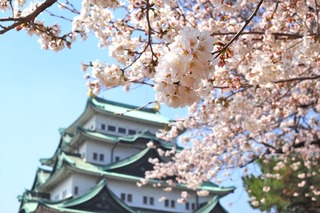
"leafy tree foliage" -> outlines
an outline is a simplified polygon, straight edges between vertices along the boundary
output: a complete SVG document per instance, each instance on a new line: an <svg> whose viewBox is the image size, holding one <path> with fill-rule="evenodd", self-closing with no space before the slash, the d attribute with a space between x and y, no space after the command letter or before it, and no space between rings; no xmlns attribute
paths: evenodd
<svg viewBox="0 0 320 213"><path fill-rule="evenodd" d="M301 157L294 157L290 158L285 161L280 161L275 157L268 161L258 160L257 163L261 169L261 173L259 176L249 175L243 178L245 188L251 197L250 205L254 208L256 208L262 211L273 212L301 213L310 212L316 213L320 211L320 201L319 197L320 191L320 160L312 162L311 164L305 164Z"/></svg>

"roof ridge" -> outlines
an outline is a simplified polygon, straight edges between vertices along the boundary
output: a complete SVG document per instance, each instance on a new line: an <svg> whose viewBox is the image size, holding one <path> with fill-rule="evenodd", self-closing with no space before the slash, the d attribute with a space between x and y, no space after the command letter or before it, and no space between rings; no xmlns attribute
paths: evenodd
<svg viewBox="0 0 320 213"><path fill-rule="evenodd" d="M91 101L94 99L99 102L100 102L117 106L127 108L132 110L141 111L152 113L157 113L158 111L152 108L145 107L141 107L133 105L123 103L119 102L113 101L99 97L89 97L88 99L91 103L95 104Z"/></svg>

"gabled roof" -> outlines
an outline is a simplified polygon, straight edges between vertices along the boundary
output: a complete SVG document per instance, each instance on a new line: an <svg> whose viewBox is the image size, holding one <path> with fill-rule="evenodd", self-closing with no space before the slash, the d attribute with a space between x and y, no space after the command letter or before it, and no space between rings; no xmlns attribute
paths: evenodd
<svg viewBox="0 0 320 213"><path fill-rule="evenodd" d="M153 109L149 108L143 108L139 107L107 100L97 97L89 97L84 111L76 121L63 131L68 133L72 133L76 130L77 126L81 126L94 114L98 112L99 113L110 115L124 119L129 119L146 123L151 123L159 126L160 129L161 125L163 127L171 121L163 116L157 111Z"/></svg>
<svg viewBox="0 0 320 213"><path fill-rule="evenodd" d="M214 196L213 198L208 201L205 205L193 212L194 213L227 213L227 211L223 208L219 202L219 198L218 196Z"/></svg>
<svg viewBox="0 0 320 213"><path fill-rule="evenodd" d="M21 200L21 205L19 211L19 213L31 213L35 212L38 207L39 203L38 201L29 201L23 200L22 202Z"/></svg>
<svg viewBox="0 0 320 213"><path fill-rule="evenodd" d="M140 152L132 156L121 161L116 162L105 167L104 169L105 171L114 172L118 173L131 175L136 176L143 178L145 176L145 172L153 169L153 164L151 164L148 160L151 158L155 158L159 159L159 162L164 162L168 161L168 160L161 156L159 154L155 149L151 149L147 147L148 148L146 148Z"/></svg>
<svg viewBox="0 0 320 213"><path fill-rule="evenodd" d="M170 122L170 120L161 115L158 111L151 108L143 108L131 105L125 104L120 103L96 97L89 99L94 107L98 108L110 113L122 115L126 117L148 121L156 123L165 124Z"/></svg>
<svg viewBox="0 0 320 213"><path fill-rule="evenodd" d="M183 148L178 146L174 143L167 142L161 139L156 137L154 134L150 133L147 129L144 131L133 135L119 136L107 134L102 133L98 131L90 130L86 129L82 127L78 127L78 131L74 137L75 138L80 134L86 137L87 137L103 141L107 141L113 143L119 143L117 142L124 143L134 143L140 140L142 140L147 143L147 142L152 141L160 145L161 148L170 149L174 147L178 150L182 150ZM76 139L71 139L69 143L73 143L71 142L74 140Z"/></svg>
<svg viewBox="0 0 320 213"><path fill-rule="evenodd" d="M156 152L158 152L154 149L147 148L139 153L133 156L106 167L98 166L92 164L84 161L83 159L76 155L72 155L62 152L60 154L51 175L46 182L41 186L47 186L55 183L55 179L59 178L63 178L62 176L72 172L76 172L83 173L95 176L128 181L133 182L139 182L143 176L144 171L133 171L136 169L138 169L144 159L144 165L147 165L145 161L150 156L158 157L159 161L163 161ZM220 187L210 182L205 182L203 186L199 187L199 190L207 190L213 193L217 194L222 197L234 191L236 187ZM150 180L150 184L156 183L163 182L160 180ZM181 184L177 184L176 187L186 189L186 186ZM145 166L146 170L150 170L148 166ZM134 166L132 171L129 166ZM153 165L149 163L151 167ZM129 171L125 171L127 168Z"/></svg>
<svg viewBox="0 0 320 213"><path fill-rule="evenodd" d="M133 135L121 136L106 134L103 133L98 131L90 130L86 129L82 127L78 127L77 131L75 135L72 140L71 139L69 143L71 143L75 140L77 140L77 137L83 136L103 141L105 141L113 143L121 142L126 143L133 143L137 141L139 139L145 139L145 143L151 140L162 141L154 135L150 133L146 129L144 132L138 133Z"/></svg>
<svg viewBox="0 0 320 213"><path fill-rule="evenodd" d="M100 212L117 213L133 213L138 212L127 205L120 199L109 189L105 180L101 180L98 184L87 193L77 198L66 199L61 201L39 200L29 200L25 199L23 204L20 209L20 213L25 212L25 213L38 212L42 212L43 209L49 209L53 212L88 213L96 213Z"/></svg>
<svg viewBox="0 0 320 213"><path fill-rule="evenodd" d="M51 174L51 170L44 169L42 168L38 168L36 172L36 178L35 176L34 182L31 188L33 190L37 188L37 186L42 184L45 183L45 182L50 175Z"/></svg>
<svg viewBox="0 0 320 213"><path fill-rule="evenodd" d="M76 199L65 202L64 202L62 206L66 208L76 209L81 210L93 210L99 212L108 212L113 213L111 212L120 213L122 212L127 213L132 213L137 212L128 206L120 199L108 188L107 183L105 180L101 180L90 192Z"/></svg>
<svg viewBox="0 0 320 213"><path fill-rule="evenodd" d="M59 130L61 137L57 148L53 156L48 158L42 158L39 160L42 165L44 165L52 167L54 166L56 159L56 157L61 150L62 147L66 145L64 144L69 144L72 139L72 136L69 134L65 134L63 130L62 131L61 128Z"/></svg>
<svg viewBox="0 0 320 213"><path fill-rule="evenodd" d="M153 134L149 133L147 129L144 132L138 133L134 135L120 136L106 134L96 131L84 129L83 127L78 127L77 130L72 138L67 133L66 136L62 136L60 142L59 146L54 155L50 158L44 158L40 159L41 165L53 166L59 151L66 150L68 146L74 147L74 143L76 143L82 137L92 138L93 139L110 143L126 143L131 144L135 143L139 141L143 142L145 148L147 142L152 141L157 144L162 148L167 150L174 148L179 151L184 149L175 145L175 144L164 141L158 138Z"/></svg>

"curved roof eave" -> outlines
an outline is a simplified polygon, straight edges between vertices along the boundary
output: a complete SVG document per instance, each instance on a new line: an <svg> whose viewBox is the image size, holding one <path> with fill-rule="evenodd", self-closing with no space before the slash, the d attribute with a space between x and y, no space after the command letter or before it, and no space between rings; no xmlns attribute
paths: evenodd
<svg viewBox="0 0 320 213"><path fill-rule="evenodd" d="M149 152L154 151L155 154L158 159L162 161L160 162L167 162L168 160L163 157L159 154L157 150L146 147L146 148L142 150L136 154L132 156L117 162L111 164L106 166L103 170L105 171L117 169L122 168L129 166L138 161L146 156Z"/></svg>
<svg viewBox="0 0 320 213"><path fill-rule="evenodd" d="M64 132L68 134L74 134L74 133L77 129L78 126L82 126L80 124L85 122L93 115L94 115L93 105L92 104L89 100L90 100L90 97L87 101L85 108L82 114L68 127L64 129Z"/></svg>
<svg viewBox="0 0 320 213"><path fill-rule="evenodd" d="M103 110L104 112L108 112L113 114L115 115L119 115L124 116L128 118L132 118L135 120L140 120L142 121L155 123L162 124L167 124L171 122L169 119L161 115L158 111L151 108L147 108L130 105L112 101L104 99L98 97L94 97L94 98L89 99L94 106L95 108Z"/></svg>
<svg viewBox="0 0 320 213"><path fill-rule="evenodd" d="M130 136L115 136L101 133L101 132L84 129L84 128L79 126L78 129L79 133L82 133L83 135L93 139L106 140L114 142L135 142L137 139L142 138L151 140L155 140L160 141L160 139L153 136L142 133L138 134L140 133Z"/></svg>
<svg viewBox="0 0 320 213"><path fill-rule="evenodd" d="M119 179L136 182L141 181L141 177L118 173L117 172L105 171L104 172L103 167L99 167L89 163L85 162L80 158L76 156L70 156L62 152L60 155L59 162L56 162L55 168L50 176L47 180L43 185L47 185L54 181L51 176L57 171L61 174L61 170L67 169L78 172L96 176L98 177L101 176L114 179ZM198 190L208 190L209 192L217 194L222 197L234 191L236 187L220 187L213 184L208 183L203 186L199 187ZM186 186L181 184L177 184L176 187L186 189ZM151 184L160 182L158 180L149 180ZM140 157L144 154L149 150L147 149L143 151Z"/></svg>
<svg viewBox="0 0 320 213"><path fill-rule="evenodd" d="M39 204L35 212L36 213L37 213L37 212L39 208L39 213L43 212L43 209L41 208L46 208L52 211L53 210L57 211L55 212L73 213L95 213L97 212L90 211L86 211L74 209L70 209L61 207L59 207L53 204L39 203Z"/></svg>
<svg viewBox="0 0 320 213"><path fill-rule="evenodd" d="M134 110L140 108L133 106L129 105L111 101L96 97L89 97L84 111L70 126L64 129L65 133L73 134L76 130L78 126L82 126L82 124L88 120L95 112L104 114L108 114L114 116L122 116L128 119L138 120L142 122L157 124L161 125L165 125L171 122L171 120L164 117L158 112L151 109L144 109Z"/></svg>
<svg viewBox="0 0 320 213"><path fill-rule="evenodd" d="M218 196L214 196L213 198L208 201L205 205L195 211L194 213L211 213L216 207L219 203L219 198Z"/></svg>
<svg viewBox="0 0 320 213"><path fill-rule="evenodd" d="M31 190L34 190L37 185L38 182L40 185L44 183L45 181L46 183L46 181L50 175L51 171L46 169L40 168L38 168L36 172L36 175L34 181L32 185ZM43 172L48 174L48 177L44 178L46 177L41 177L40 171L41 172Z"/></svg>
<svg viewBox="0 0 320 213"><path fill-rule="evenodd" d="M118 179L119 179L136 182L141 181L141 177L124 174L108 171L104 171L102 170L103 168L96 167L95 170L88 170L85 168L80 168L75 165L70 165L70 169L75 170L73 171L83 172L87 174L96 175L101 177L102 176L107 178ZM206 186L208 187L199 187L198 190L207 190L212 193L218 194L221 198L222 197L234 191L235 187L224 187L214 186L210 187ZM177 184L176 188L184 189L188 188L185 185L181 184ZM161 180L149 180L149 182L152 186L152 184L162 182Z"/></svg>
<svg viewBox="0 0 320 213"><path fill-rule="evenodd" d="M64 173L65 165L75 165L75 163L70 159L68 157L64 152L60 151L59 153L60 154L56 156L57 158L57 159L53 168L49 176L44 183L40 184L39 187L39 188L48 187L51 183L55 181L56 177L60 177L61 178L59 174L63 174L66 175L65 171ZM58 176L57 174L58 172Z"/></svg>
<svg viewBox="0 0 320 213"><path fill-rule="evenodd" d="M75 206L88 201L95 197L96 196L104 189L106 189L112 198L115 203L116 203L123 208L129 212L127 213L135 213L136 211L132 209L128 206L113 193L109 188L105 179L103 179L90 191L82 196L64 204L65 207L70 207Z"/></svg>

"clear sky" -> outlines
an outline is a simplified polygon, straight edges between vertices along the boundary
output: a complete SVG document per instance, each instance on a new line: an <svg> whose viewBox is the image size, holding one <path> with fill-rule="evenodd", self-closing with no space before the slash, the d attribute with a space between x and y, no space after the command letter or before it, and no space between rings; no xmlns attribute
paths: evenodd
<svg viewBox="0 0 320 213"><path fill-rule="evenodd" d="M40 166L39 159L52 156L58 145L60 139L58 129L70 125L83 112L87 98L87 91L79 63L97 59L102 61L107 59L108 52L98 49L95 41L77 42L71 50L67 49L57 53L50 51L41 50L36 37L30 37L24 32L13 31L0 36L0 77L1 81L0 86L1 91L0 102L0 179L0 213L13 213L18 211L19 205L17 196L23 193L25 189L30 189L34 181L36 169ZM245 191L241 186L241 181L236 173L234 182L229 181L222 184L226 186L233 185L237 187L236 191L222 200L222 204L232 213L254 212L247 203L248 198ZM149 89L139 88L130 93L126 93L119 89L103 93L102 97L116 101L141 106L154 99L153 91ZM173 119L178 115L182 116L185 111L162 107L161 114ZM230 202L233 206L227 206Z"/></svg>

